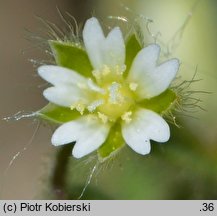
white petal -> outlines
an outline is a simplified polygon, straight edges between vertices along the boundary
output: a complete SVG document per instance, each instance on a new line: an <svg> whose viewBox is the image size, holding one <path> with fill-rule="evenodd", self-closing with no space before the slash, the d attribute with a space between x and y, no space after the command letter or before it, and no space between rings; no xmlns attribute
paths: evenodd
<svg viewBox="0 0 217 216"><path fill-rule="evenodd" d="M119 28L117 27L112 30L108 35L105 39L105 37L102 29L97 19L93 17L93 18L89 19L85 24L83 32L84 43L90 60L94 69L98 69L99 70L103 68L103 66L115 67L117 66L121 67L124 65L125 59L125 46L123 37L121 32Z"/></svg>
<svg viewBox="0 0 217 216"><path fill-rule="evenodd" d="M136 152L142 155L144 155L149 154L151 150L151 146L150 141L145 135L142 136L138 134L133 130L128 128L129 129L123 128L122 132L123 134L124 139L127 140L126 142L128 146L134 150Z"/></svg>
<svg viewBox="0 0 217 216"><path fill-rule="evenodd" d="M79 84L77 83L83 84L87 83L87 82L86 78L85 78L76 72L72 70L63 67L52 65L43 65L38 68L38 74L45 80L50 83L54 85L71 84Z"/></svg>
<svg viewBox="0 0 217 216"><path fill-rule="evenodd" d="M85 104L88 103L88 95L86 91L82 91L82 90L75 86L59 85L60 86L56 86L45 89L43 93L44 97L49 101L55 104L62 106L68 107L72 106L75 102L81 101Z"/></svg>
<svg viewBox="0 0 217 216"><path fill-rule="evenodd" d="M151 148L150 145L150 140L153 140L159 142L167 142L170 136L170 132L168 124L166 122L161 116L150 110L142 109L140 109L134 113L132 121L129 123L122 123L122 133L125 140L128 145L135 151L140 154L144 155L149 153Z"/></svg>
<svg viewBox="0 0 217 216"><path fill-rule="evenodd" d="M103 31L97 19L93 17L86 21L83 31L83 38L86 50L87 50L88 55L93 67L96 69L101 67L103 64L101 46L105 43L105 39Z"/></svg>
<svg viewBox="0 0 217 216"><path fill-rule="evenodd" d="M111 68L113 68L116 66L123 66L125 62L125 46L123 37L121 32L119 28L117 27L116 27L109 33L105 41L105 43L103 47L103 63Z"/></svg>
<svg viewBox="0 0 217 216"><path fill-rule="evenodd" d="M145 48L140 51L137 55L134 60L128 76L128 82L134 82L138 84L137 93L140 100L146 98L150 98L158 95L165 91L169 86L176 75L178 71L179 67L179 61L176 59L172 59L167 61L163 63L158 66L157 63L157 59L159 58L160 48L157 44L152 44Z"/></svg>
<svg viewBox="0 0 217 216"><path fill-rule="evenodd" d="M144 71L145 69L149 69L149 70L156 66L156 63L159 57L160 53L160 46L156 44L152 44L142 49L137 55L134 60L133 64L137 64L135 66L139 67L139 69Z"/></svg>
<svg viewBox="0 0 217 216"><path fill-rule="evenodd" d="M70 143L76 141L76 143L73 149L72 153L74 157L79 158L80 158L90 153L99 148L99 146L103 144L107 137L110 129L109 125L107 124L102 123L96 116L92 115L88 115L80 118L74 121L69 122L64 124L57 129L54 133L52 137L52 144L56 146Z"/></svg>

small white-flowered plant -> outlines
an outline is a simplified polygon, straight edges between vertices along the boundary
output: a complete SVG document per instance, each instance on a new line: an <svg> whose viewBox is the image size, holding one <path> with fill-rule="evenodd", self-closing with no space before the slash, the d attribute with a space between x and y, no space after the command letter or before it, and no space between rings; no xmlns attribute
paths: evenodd
<svg viewBox="0 0 217 216"><path fill-rule="evenodd" d="M41 77L53 85L45 90L43 95L50 103L49 111L45 109L40 112L45 116L47 112L53 113L60 118L65 118L65 120L56 122L62 124L56 130L52 137L52 144L58 146L74 142L76 142L72 153L75 158L81 158L96 150L99 152L101 159L107 158L114 152L123 146L125 143L136 152L143 155L150 153L150 140L161 142L167 142L170 136L170 130L167 122L162 118L162 113L151 107L161 106L162 99L160 96L167 92L179 69L179 61L175 58L162 63L159 62L160 46L156 44L152 44L140 49L133 55L135 46L132 44L132 51L127 46L122 34L121 30L117 27L112 29L106 38L97 19L93 17L86 21L83 31L83 44L64 43L57 41L51 41L50 44L58 65L43 65L38 68L38 72ZM129 64L129 56L133 56L132 62ZM76 65L73 67L67 67L71 63ZM173 103L172 99L166 109ZM65 49L60 49L62 44ZM49 119L49 113L46 118Z"/></svg>

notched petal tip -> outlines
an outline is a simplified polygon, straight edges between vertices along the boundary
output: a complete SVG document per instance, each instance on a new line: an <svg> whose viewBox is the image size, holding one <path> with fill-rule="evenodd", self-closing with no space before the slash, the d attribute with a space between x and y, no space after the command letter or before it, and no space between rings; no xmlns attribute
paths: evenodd
<svg viewBox="0 0 217 216"><path fill-rule="evenodd" d="M151 150L151 144L149 139L145 139L140 142L143 142L143 145L137 143L137 144L132 147L131 145L131 147L133 150L139 154L144 155L150 154Z"/></svg>
<svg viewBox="0 0 217 216"><path fill-rule="evenodd" d="M165 91L169 87L171 83L174 79L179 69L180 64L178 59L171 59L164 62L160 64L158 63L160 52L160 46L156 44L151 44L144 48L138 53L133 62L128 76L128 80L135 82L139 84L139 89L138 87L137 92L139 99L151 98L157 96Z"/></svg>
<svg viewBox="0 0 217 216"><path fill-rule="evenodd" d="M64 67L62 67L57 65L42 65L38 67L38 73L42 74L41 73L43 74L44 73L50 72L52 70L59 70L57 69L62 70L60 69Z"/></svg>
<svg viewBox="0 0 217 216"><path fill-rule="evenodd" d="M79 150L74 147L72 151L72 156L77 159L79 159L87 155L87 154L82 151Z"/></svg>
<svg viewBox="0 0 217 216"><path fill-rule="evenodd" d="M83 37L86 50L89 58L94 69L101 70L105 65L109 67L114 68L117 66L123 67L125 60L125 45L122 33L119 27L117 27L113 28L108 34L106 38L103 31L103 30L98 20L94 17L92 17L86 21L83 31Z"/></svg>
<svg viewBox="0 0 217 216"><path fill-rule="evenodd" d="M161 46L155 43L151 43L153 44L150 44L143 49L150 49L156 52L156 53L160 53L161 48L159 47Z"/></svg>
<svg viewBox="0 0 217 216"><path fill-rule="evenodd" d="M112 37L110 36L115 37L116 36L117 37L121 36L122 38L122 33L120 27L117 26L115 27L109 32L107 37Z"/></svg>
<svg viewBox="0 0 217 216"><path fill-rule="evenodd" d="M70 122L68 122L62 125L58 128L57 128L52 137L51 141L54 146L57 146L67 144L74 142L76 142L73 149L72 154L75 158L80 158L91 153L92 152L96 150L103 144L107 137L110 129L110 126L106 124L102 124L94 115L86 115Z"/></svg>
<svg viewBox="0 0 217 216"><path fill-rule="evenodd" d="M162 87L164 83L164 87L163 91L167 89L176 76L179 70L179 68L180 64L178 59L174 58L169 60L168 60L164 62L157 67L156 72L163 77L164 77L164 79L161 79L161 81Z"/></svg>
<svg viewBox="0 0 217 216"><path fill-rule="evenodd" d="M158 59L160 55L161 49L159 45L154 43L152 44L151 44L141 50L140 53L142 53L144 60L148 58L151 64L152 63L154 65Z"/></svg>
<svg viewBox="0 0 217 216"><path fill-rule="evenodd" d="M55 93L57 89L57 88L53 86L51 87L50 87L44 90L43 93L44 98L51 102L55 101L55 99L56 93Z"/></svg>
<svg viewBox="0 0 217 216"><path fill-rule="evenodd" d="M68 71L72 72L70 70L57 65L43 65L38 68L38 73L41 78L54 85L59 83L60 81L61 83L61 79L62 77L60 75L63 73L62 72ZM66 74L63 74L64 75ZM64 77L64 76L63 77L63 79Z"/></svg>
<svg viewBox="0 0 217 216"><path fill-rule="evenodd" d="M168 61L170 65L172 71L173 69L175 76L177 74L180 67L180 63L179 59L175 58L168 60Z"/></svg>
<svg viewBox="0 0 217 216"><path fill-rule="evenodd" d="M150 140L153 140L159 142L165 142L169 140L170 135L170 131L169 126L167 123L161 116L150 110L143 109L139 109L141 110L136 111L130 124L127 124L123 123L122 126L122 134L127 144L136 152L143 155L149 154L151 150Z"/></svg>
<svg viewBox="0 0 217 216"><path fill-rule="evenodd" d="M103 31L99 22L95 17L91 17L93 18L88 19L85 24L83 30L83 38L85 47L89 58L92 65L95 69L99 68L102 64L101 48L100 48L103 43L105 39L105 37Z"/></svg>
<svg viewBox="0 0 217 216"><path fill-rule="evenodd" d="M85 25L89 25L93 24L96 25L94 24L99 24L99 22L97 18L96 17L92 17L90 18L86 21Z"/></svg>
<svg viewBox="0 0 217 216"><path fill-rule="evenodd" d="M41 65L43 66L39 66L37 70L40 77L43 77L41 78L45 79L46 74L49 72L52 66L53 65Z"/></svg>
<svg viewBox="0 0 217 216"><path fill-rule="evenodd" d="M57 147L58 146L64 145L70 143L66 140L65 140L63 136L61 136L58 130L59 129L57 129L52 136L51 141L52 145Z"/></svg>
<svg viewBox="0 0 217 216"><path fill-rule="evenodd" d="M74 103L82 98L84 100L86 99L83 95L81 90L72 86L67 86L61 85L59 86L53 86L48 88L44 90L43 95L47 100L57 105L65 107L69 107Z"/></svg>
<svg viewBox="0 0 217 216"><path fill-rule="evenodd" d="M91 38L88 36L92 36L94 35L91 35L95 33L100 35L101 38L103 36L103 32L100 24L97 18L93 17L89 19L85 22L83 30L83 33L84 41L87 36L89 40Z"/></svg>
<svg viewBox="0 0 217 216"><path fill-rule="evenodd" d="M158 135L157 133L155 139L152 139L160 143L164 143L168 141L170 138L170 130L169 126L166 121L162 118L163 121L165 121L160 124L162 124L161 127L162 127L160 131L159 129Z"/></svg>
<svg viewBox="0 0 217 216"><path fill-rule="evenodd" d="M58 138L57 140L56 136L53 135L51 139L51 143L53 146L57 146L64 145L62 144L59 142L58 143Z"/></svg>

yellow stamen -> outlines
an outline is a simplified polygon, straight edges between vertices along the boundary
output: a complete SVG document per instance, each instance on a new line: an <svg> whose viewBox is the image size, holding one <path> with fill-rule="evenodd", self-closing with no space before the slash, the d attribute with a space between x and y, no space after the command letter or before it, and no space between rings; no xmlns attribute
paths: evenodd
<svg viewBox="0 0 217 216"><path fill-rule="evenodd" d="M102 121L105 125L108 121L108 116L107 116L104 114L100 112L98 112L98 116Z"/></svg>
<svg viewBox="0 0 217 216"><path fill-rule="evenodd" d="M81 101L77 101L79 102L75 102L72 106L71 104L70 108L72 110L76 109L79 113L80 112L81 115L83 115L85 108L84 102L83 104Z"/></svg>
<svg viewBox="0 0 217 216"><path fill-rule="evenodd" d="M130 123L132 120L131 115L132 117L132 111L127 111L129 112L125 112L121 117L121 119L125 121L126 123Z"/></svg>
<svg viewBox="0 0 217 216"><path fill-rule="evenodd" d="M102 75L105 76L109 74L111 72L109 67L106 65L104 65L102 71Z"/></svg>
<svg viewBox="0 0 217 216"><path fill-rule="evenodd" d="M131 83L130 82L129 87L132 91L136 91L136 90L138 86L138 84L136 83Z"/></svg>

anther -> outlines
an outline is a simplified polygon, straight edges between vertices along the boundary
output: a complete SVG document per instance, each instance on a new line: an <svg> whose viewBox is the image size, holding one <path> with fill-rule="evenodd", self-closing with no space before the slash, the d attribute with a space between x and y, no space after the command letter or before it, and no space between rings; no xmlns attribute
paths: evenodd
<svg viewBox="0 0 217 216"><path fill-rule="evenodd" d="M109 102L112 104L117 104L118 102L118 100L119 96L120 98L119 89L121 85L119 83L113 82L111 86L109 88L109 93L110 91L109 96Z"/></svg>
<svg viewBox="0 0 217 216"><path fill-rule="evenodd" d="M98 116L102 121L105 125L107 123L109 118L107 118L109 117L104 114L100 112L98 112Z"/></svg>
<svg viewBox="0 0 217 216"><path fill-rule="evenodd" d="M102 98L101 100L97 100L90 104L87 108L89 112L92 112L96 110L96 108L104 103L104 101Z"/></svg>
<svg viewBox="0 0 217 216"><path fill-rule="evenodd" d="M136 83L131 83L130 82L129 87L132 91L136 91L136 90L138 86L138 84Z"/></svg>
<svg viewBox="0 0 217 216"><path fill-rule="evenodd" d="M125 121L126 123L130 123L132 120L131 115L132 117L132 111L127 111L129 112L125 112L121 117L121 119Z"/></svg>

